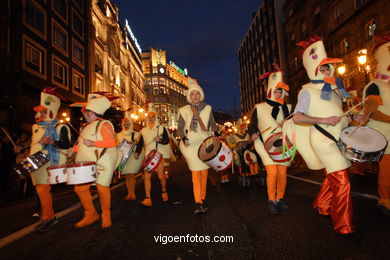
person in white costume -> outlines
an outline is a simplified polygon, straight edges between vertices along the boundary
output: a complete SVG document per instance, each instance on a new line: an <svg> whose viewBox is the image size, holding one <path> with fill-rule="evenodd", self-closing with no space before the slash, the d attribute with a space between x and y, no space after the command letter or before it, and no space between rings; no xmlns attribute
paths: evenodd
<svg viewBox="0 0 390 260"><path fill-rule="evenodd" d="M186 161L188 166L192 173L193 191L196 205L195 214L201 214L205 213L209 210L205 204L207 180L209 166L199 159L198 154L199 148L203 141L211 135L211 131L216 132L218 129L213 115L211 106L203 102L205 96L202 89L196 80L189 77L188 84L188 90L186 93L186 99L189 104L180 108L179 110L178 133L181 139L180 145L180 149Z"/></svg>
<svg viewBox="0 0 390 260"><path fill-rule="evenodd" d="M345 158L338 148L336 143L340 136L342 129L348 126L349 118L343 115L342 102L350 97L342 85L341 79L334 77L334 63L342 62L341 59L327 57L324 45L320 38L317 36L307 41L296 44L304 48L302 55L303 63L311 82L303 86L298 97L298 102L294 112L293 121L297 125L295 126L297 138L297 149L305 160L309 168L314 169L320 169L324 168L326 176L322 184L321 189L316 198L313 204L313 208L318 210L319 214L331 216L334 230L340 234L345 235L353 233L355 230L352 219L352 203L350 183L347 170L350 165L350 161ZM367 119L361 115L356 115L352 118L360 123Z"/></svg>
<svg viewBox="0 0 390 260"><path fill-rule="evenodd" d="M364 111L366 115L371 115L370 119L367 125L379 131L390 141L390 36L377 36L376 38L377 42L371 51L375 56L377 62L376 71L374 78L364 89L363 94L363 98L367 98L367 102L364 107ZM388 144L384 155L379 164L378 185L378 192L379 196L378 205L378 209L387 216L390 216L390 145Z"/></svg>
<svg viewBox="0 0 390 260"><path fill-rule="evenodd" d="M145 127L140 131L141 136L139 141L137 145L136 152L134 158L137 159L141 153L142 148L145 147L145 154L146 158L154 149L162 154L162 160L159 164L156 170L158 177L160 181L162 192L162 201L167 203L168 199L168 194L166 185L167 181L164 175L164 166L165 160L170 159L171 151L169 143L169 137L167 129L158 122L157 115L153 103L148 103L147 116L147 123ZM141 204L146 207L152 207L152 201L150 192L151 190L151 172L144 171L144 177L145 197Z"/></svg>
<svg viewBox="0 0 390 260"><path fill-rule="evenodd" d="M121 171L124 176L125 174L125 181L128 193L124 200L136 201L136 197L135 192L136 180L135 175L139 172L144 155L142 151L137 160L134 158L135 150L135 146L132 152L125 165L121 166L123 167ZM130 144L135 145L138 141L140 137L139 132L135 131L133 128L134 123L131 117L131 110L126 111L123 119L122 120L122 131L117 134L117 144L119 144L124 140Z"/></svg>
<svg viewBox="0 0 390 260"><path fill-rule="evenodd" d="M116 147L116 138L114 128L110 121L102 119L103 114L110 108L112 98L105 95L106 93L100 92L98 93L92 93L88 95L88 103L81 104L79 103L72 104L72 106L82 106L83 114L87 122L81 132L76 145L73 150L76 154L75 159L75 163L84 162L96 162L97 166L97 173L96 185L99 197L102 213L102 223L101 225L103 229L111 227L112 223L110 210L111 202L110 186L113 174L118 164L118 151ZM90 191L91 182L84 184L79 184L75 185L74 189L79 198L84 209L84 215L83 219L76 223L74 227L83 228L97 221L100 217L93 204L92 197Z"/></svg>
<svg viewBox="0 0 390 260"><path fill-rule="evenodd" d="M281 132L284 121L289 115L291 112L291 105L286 103L284 99L288 94L289 86L283 83L283 79L282 72L276 64L274 64L274 71L263 74L260 79L268 78L267 97L266 101L256 105L252 114L248 128L249 134L254 142L256 152L259 154L267 172L268 208L271 214L276 215L281 211L285 211L288 207L284 200L284 198L287 182L287 167L290 166L290 162L274 162L266 150L264 145L267 139L273 135L273 130L276 132Z"/></svg>

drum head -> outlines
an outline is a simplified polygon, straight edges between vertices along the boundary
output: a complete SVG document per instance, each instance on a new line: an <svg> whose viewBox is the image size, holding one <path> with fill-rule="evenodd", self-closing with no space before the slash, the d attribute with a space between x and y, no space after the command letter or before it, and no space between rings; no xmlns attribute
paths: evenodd
<svg viewBox="0 0 390 260"><path fill-rule="evenodd" d="M221 148L222 144L219 138L217 137L211 136L204 140L200 147L199 146L198 155L199 159L203 161L208 161L214 158L218 153Z"/></svg>
<svg viewBox="0 0 390 260"><path fill-rule="evenodd" d="M366 126L364 127L360 127L354 132L357 126L349 126L351 127L344 128L341 134L340 138L342 142L356 150L367 152L375 152L383 150L386 147L387 143L385 136L378 131L372 128Z"/></svg>
<svg viewBox="0 0 390 260"><path fill-rule="evenodd" d="M268 153L273 154L278 154L282 153L283 145L282 147L283 142L282 137L282 132L278 132L268 138L265 143L265 149ZM286 137L287 146L289 147L293 146L292 145L288 138Z"/></svg>

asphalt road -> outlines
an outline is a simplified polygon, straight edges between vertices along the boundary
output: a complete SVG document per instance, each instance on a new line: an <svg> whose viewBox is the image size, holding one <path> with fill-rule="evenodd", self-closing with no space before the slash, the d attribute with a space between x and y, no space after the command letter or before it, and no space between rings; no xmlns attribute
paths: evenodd
<svg viewBox="0 0 390 260"><path fill-rule="evenodd" d="M267 210L266 188L256 183L245 189L238 185L236 178L232 177L232 183L220 186L217 173L210 172L207 200L210 210L208 214L202 217L193 214L194 205L192 191L191 176L183 160L173 164L168 186L170 200L167 204L161 201L161 191L158 181L154 177L152 189L153 207L145 209L134 202L124 201L126 192L123 182L112 191L112 214L113 226L107 230L102 230L99 222L83 229L77 229L72 226L82 217L82 209L79 208L59 218L59 224L44 234L32 232L0 249L0 259L388 259L390 255L390 218L382 215L376 209L376 201L360 195L365 194L376 195L376 176L352 176L355 223L358 231L355 236L348 238L343 237L333 232L330 219L319 215L311 209L312 200L319 189L318 185L289 177L286 198L289 210L273 217ZM5 239L8 235L36 222L31 216L34 210L34 201L28 199L7 205L0 209L0 239ZM64 185L54 188L55 199L54 204L57 213L79 202L71 188ZM289 174L321 183L324 176L321 172L311 172L301 168L289 168ZM220 243L214 242L199 242L200 236L228 236L233 242ZM168 239L168 236L184 236L193 242L169 243L156 242L154 238ZM137 186L138 203L144 195L141 177ZM95 206L99 210L99 203L95 199ZM198 242L194 241L198 235Z"/></svg>

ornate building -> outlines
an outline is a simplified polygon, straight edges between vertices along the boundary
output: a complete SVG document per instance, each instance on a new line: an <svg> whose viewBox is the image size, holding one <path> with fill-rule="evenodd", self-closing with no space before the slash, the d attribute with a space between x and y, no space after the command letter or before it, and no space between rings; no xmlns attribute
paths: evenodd
<svg viewBox="0 0 390 260"><path fill-rule="evenodd" d="M40 93L43 88L50 86L59 87L58 91L71 102L75 102L84 100L89 90L89 57L88 53L89 17L89 1L57 0L46 1L36 0L15 0L11 1L2 1L0 15L2 23L1 45L2 55L1 61L2 77L2 89L0 97L0 111L1 123L10 128L12 132L31 132L31 126L34 122L34 114L33 107L40 103ZM65 111L70 112L70 109L63 104L60 115ZM7 73L3 68L9 69Z"/></svg>
<svg viewBox="0 0 390 260"><path fill-rule="evenodd" d="M124 26L120 26L118 19L118 7L107 0L92 0L92 18L93 30L91 30L90 42L91 84L91 91L105 91L121 98L113 102L119 109L124 110L131 108L137 113L144 104L146 99L143 88L145 79L142 66L141 55L141 49L126 19Z"/></svg>
<svg viewBox="0 0 390 260"><path fill-rule="evenodd" d="M150 48L150 51L142 53L142 59L145 75L145 91L147 98L147 100L154 103L160 122L166 124L170 128L177 129L178 113L178 108L187 104L185 94L185 92L188 88L188 74L186 69L182 69L175 64L174 62L170 61L167 63L166 51Z"/></svg>
<svg viewBox="0 0 390 260"><path fill-rule="evenodd" d="M328 40L330 43L331 52L333 56L343 58L345 71L341 76L344 80L344 84L348 90L356 90L357 94L361 96L363 88L368 82L373 75L375 70L375 60L369 52L374 43L374 35L390 35L390 20L385 14L390 12L390 5L388 0L357 0L353 1L345 0L333 0L328 2L327 9L329 13L327 22L328 28ZM358 61L359 51L363 49L367 49L367 61L361 64Z"/></svg>
<svg viewBox="0 0 390 260"><path fill-rule="evenodd" d="M242 114L247 114L251 111L255 104L265 100L266 96L266 81L261 81L257 78L264 73L273 70L272 64L277 63L283 70L284 66L284 45L282 29L283 22L282 7L284 0L265 0L259 7L257 11L253 16L252 22L238 50L240 73L240 88L241 108Z"/></svg>

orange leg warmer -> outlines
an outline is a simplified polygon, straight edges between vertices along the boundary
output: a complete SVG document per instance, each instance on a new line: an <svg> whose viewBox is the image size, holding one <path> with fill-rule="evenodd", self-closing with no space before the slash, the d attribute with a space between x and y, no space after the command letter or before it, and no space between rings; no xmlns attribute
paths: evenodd
<svg viewBox="0 0 390 260"><path fill-rule="evenodd" d="M379 199L378 204L385 207L390 210L390 154L386 154L382 159L379 164L378 186Z"/></svg>
<svg viewBox="0 0 390 260"><path fill-rule="evenodd" d="M40 219L43 220L49 220L54 217L53 204L52 199L52 195L50 191L51 190L51 186L47 184L37 184L35 187L41 203L41 214Z"/></svg>
<svg viewBox="0 0 390 260"><path fill-rule="evenodd" d="M106 228L111 227L112 223L111 220L110 207L111 201L110 188L97 184L96 186L98 191L99 197L102 213L102 228Z"/></svg>
<svg viewBox="0 0 390 260"><path fill-rule="evenodd" d="M91 197L90 188L91 184L81 184L79 185L75 185L74 188L75 193L77 194L84 209L84 216L82 220L75 224L75 227L80 228L87 226L95 222L100 218L93 204L92 195Z"/></svg>

